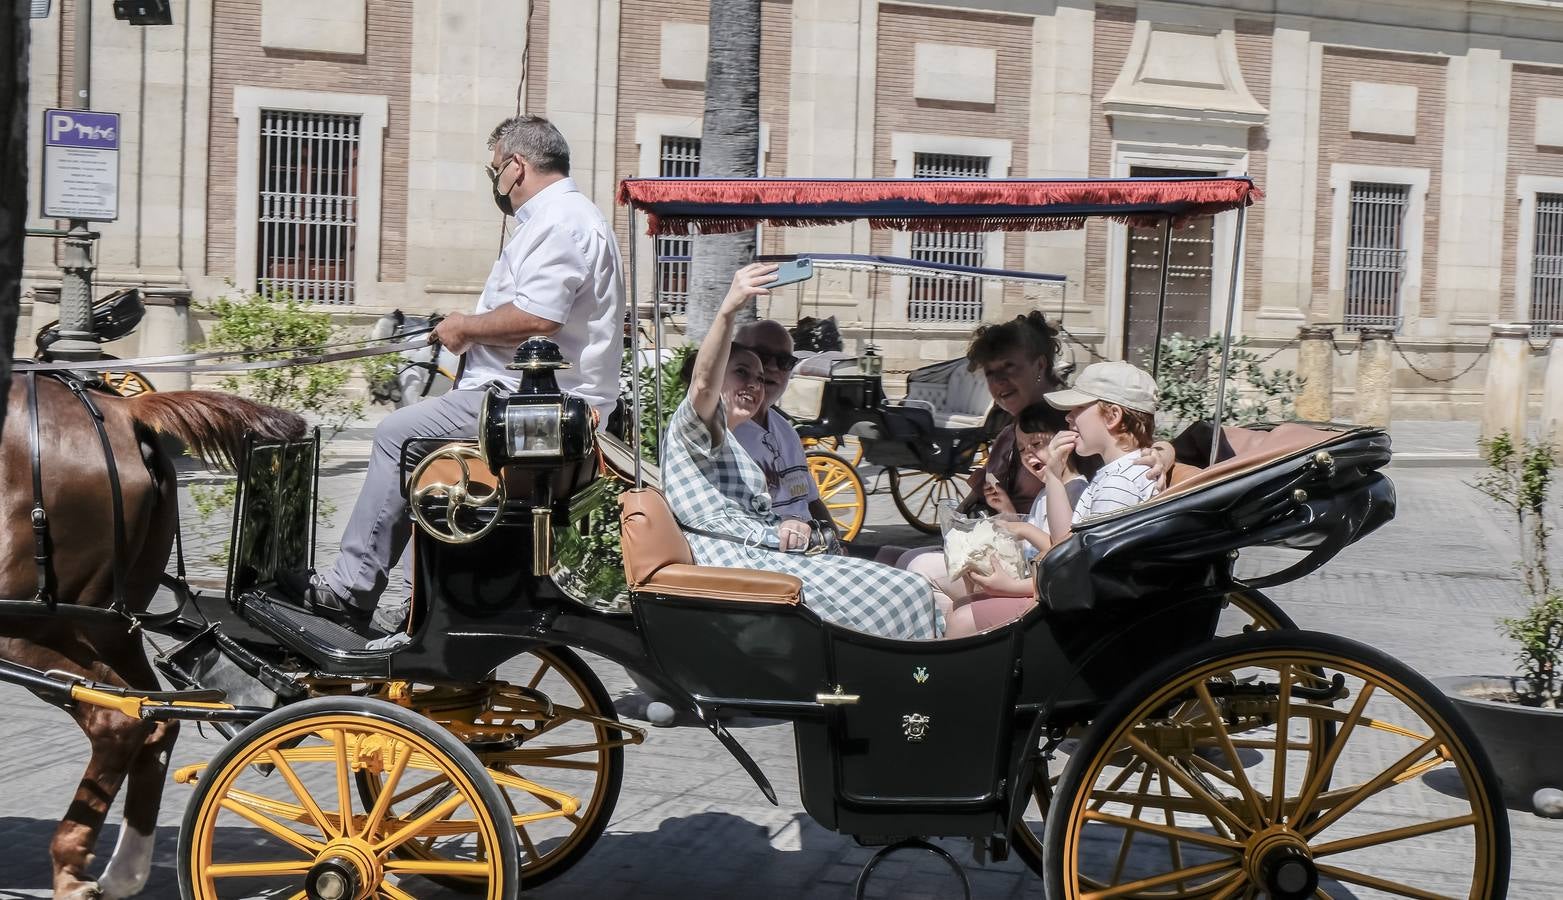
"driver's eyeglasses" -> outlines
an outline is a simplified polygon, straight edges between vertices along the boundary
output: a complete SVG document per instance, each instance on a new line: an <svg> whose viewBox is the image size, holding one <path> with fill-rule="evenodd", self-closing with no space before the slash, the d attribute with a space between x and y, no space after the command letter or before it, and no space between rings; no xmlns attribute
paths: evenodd
<svg viewBox="0 0 1563 900"><path fill-rule="evenodd" d="M751 346L744 347L755 354L764 366L774 366L784 371L790 371L797 365L798 361L791 353L777 352L763 348Z"/></svg>

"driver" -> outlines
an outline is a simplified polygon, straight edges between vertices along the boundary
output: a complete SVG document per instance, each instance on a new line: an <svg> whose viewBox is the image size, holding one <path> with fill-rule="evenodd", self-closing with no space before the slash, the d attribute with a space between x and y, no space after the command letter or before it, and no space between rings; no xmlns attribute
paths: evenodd
<svg viewBox="0 0 1563 900"><path fill-rule="evenodd" d="M485 387L494 383L514 391L518 381L506 367L518 346L530 336L549 336L572 366L557 373L559 386L588 400L604 428L617 402L624 298L619 247L609 224L569 176L569 147L555 125L538 116L513 116L502 121L489 136L491 159L486 168L497 207L517 222L471 314L454 313L442 320L430 338L462 357L462 372L453 391L393 412L377 426L365 480L342 537L339 557L327 571L287 573L280 585L317 613L366 633L391 566L409 541L411 525L401 486L400 456L403 444L411 438L474 437Z"/></svg>

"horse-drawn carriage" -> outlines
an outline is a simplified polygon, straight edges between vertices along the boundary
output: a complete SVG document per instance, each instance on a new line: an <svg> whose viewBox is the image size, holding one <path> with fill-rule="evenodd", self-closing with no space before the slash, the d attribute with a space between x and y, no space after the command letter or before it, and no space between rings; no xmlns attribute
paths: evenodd
<svg viewBox="0 0 1563 900"><path fill-rule="evenodd" d="M522 389L488 396L475 439L409 444L407 490L414 517L412 603L403 639L370 641L296 605L276 587L277 573L310 561L317 448L315 441L255 441L243 454L227 597L198 599L161 629L187 639L163 667L186 691L168 696L116 694L15 668L0 677L144 716L257 720L205 764L175 773L195 785L179 843L180 886L186 896L407 897L421 876L500 897L558 874L581 860L609 819L637 728L621 723L581 650L625 666L706 727L774 803L776 790L718 716L733 711L788 721L795 728L802 807L821 825L887 851L937 837L970 839L979 860L1021 854L1055 897L1347 897L1360 888L1398 896L1502 896L1508 877L1509 839L1495 774L1450 703L1422 677L1374 648L1296 628L1257 591L1304 576L1394 516L1388 437L1380 429L1279 426L1147 504L1086 523L1037 567L1037 605L1017 620L958 640L894 641L821 621L792 575L698 565L642 460L595 429L589 408L554 385L557 349L535 338L516 354ZM1094 214L1138 222L1245 209L1256 193L1247 179L965 182L631 180L620 196L658 234L754 222L801 225L861 218L900 228L998 229L1066 224ZM558 538L605 507L609 479L625 482L620 516L628 603L584 594L556 575ZM1435 886L1398 883L1376 872L1388 857L1431 841L1444 848ZM1281 547L1298 556L1263 578L1236 575L1239 553ZM1219 638L1224 607L1234 596L1256 616L1236 634ZM519 659L535 671L502 682Z"/></svg>

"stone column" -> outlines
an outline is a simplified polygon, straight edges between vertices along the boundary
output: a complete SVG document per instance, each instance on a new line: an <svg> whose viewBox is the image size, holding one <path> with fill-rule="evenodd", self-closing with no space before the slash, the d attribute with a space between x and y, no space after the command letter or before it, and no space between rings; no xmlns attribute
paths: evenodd
<svg viewBox="0 0 1563 900"><path fill-rule="evenodd" d="M1298 373L1305 380L1294 405L1297 418L1308 421L1328 422L1333 419L1334 330L1327 327L1303 326L1299 328Z"/></svg>
<svg viewBox="0 0 1563 900"><path fill-rule="evenodd" d="M1563 325L1554 325L1551 329L1544 380L1543 402L1540 420L1540 432L1542 440L1550 441L1556 453L1563 459Z"/></svg>
<svg viewBox="0 0 1563 900"><path fill-rule="evenodd" d="M138 327L140 356L160 356L186 353L189 333L189 295L187 291L149 292L144 293L145 315ZM187 390L191 384L190 375L182 373L155 373L147 376L160 391Z"/></svg>
<svg viewBox="0 0 1563 900"><path fill-rule="evenodd" d="M1526 436L1528 383L1529 325L1492 324L1482 421L1482 439L1490 439L1506 431L1518 442Z"/></svg>
<svg viewBox="0 0 1563 900"><path fill-rule="evenodd" d="M1360 349L1358 353L1355 424L1388 427L1391 420L1391 397L1393 384L1391 330L1365 329L1360 332Z"/></svg>

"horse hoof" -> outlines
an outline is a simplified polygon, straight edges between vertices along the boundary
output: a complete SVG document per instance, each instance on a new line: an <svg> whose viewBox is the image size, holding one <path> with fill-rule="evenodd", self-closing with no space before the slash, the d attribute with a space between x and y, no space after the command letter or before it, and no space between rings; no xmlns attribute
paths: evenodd
<svg viewBox="0 0 1563 900"><path fill-rule="evenodd" d="M77 883L56 890L54 896L55 900L103 900L103 893L99 885L94 882L75 882Z"/></svg>

